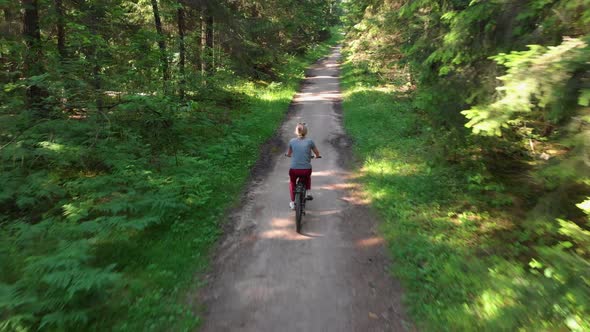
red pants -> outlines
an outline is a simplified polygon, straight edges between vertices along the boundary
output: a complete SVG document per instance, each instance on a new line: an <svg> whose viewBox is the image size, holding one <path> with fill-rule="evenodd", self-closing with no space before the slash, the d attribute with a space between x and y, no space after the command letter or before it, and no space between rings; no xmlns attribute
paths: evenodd
<svg viewBox="0 0 590 332"><path fill-rule="evenodd" d="M309 190L311 189L311 179L312 169L291 169L289 170L290 182L290 193L291 201L295 201L295 195L294 191L296 184L296 179L299 177L305 177L306 181L306 189Z"/></svg>

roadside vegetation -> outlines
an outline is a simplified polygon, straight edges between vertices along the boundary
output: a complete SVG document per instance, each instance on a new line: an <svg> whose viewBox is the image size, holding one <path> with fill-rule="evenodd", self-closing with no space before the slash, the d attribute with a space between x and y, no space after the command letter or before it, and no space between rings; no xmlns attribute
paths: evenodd
<svg viewBox="0 0 590 332"><path fill-rule="evenodd" d="M384 219L382 230L389 243L394 260L393 274L401 279L406 289L406 305L420 329L436 331L505 331L590 330L590 169L589 48L590 4L586 1L534 1L524 2L454 1L394 1L346 1L344 20L347 32L343 73L345 127L353 138L361 163L359 174L373 203Z"/></svg>
<svg viewBox="0 0 590 332"><path fill-rule="evenodd" d="M0 44L1 85L0 118L0 331L90 331L133 331L193 330L199 323L198 310L186 294L199 285L199 272L207 266L210 246L218 236L225 211L237 200L261 144L270 137L279 125L308 65L326 53L335 40L328 29L334 22L332 1L316 1L316 7L293 6L288 14L277 7L260 6L246 1L209 2L159 1L24 1L12 3L0 1L0 26L5 34Z"/></svg>

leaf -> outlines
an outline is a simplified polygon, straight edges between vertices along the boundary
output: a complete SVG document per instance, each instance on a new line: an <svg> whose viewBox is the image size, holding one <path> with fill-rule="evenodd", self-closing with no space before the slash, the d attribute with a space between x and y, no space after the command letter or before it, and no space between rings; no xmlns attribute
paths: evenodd
<svg viewBox="0 0 590 332"><path fill-rule="evenodd" d="M533 259L529 262L529 266L536 269L540 269L543 268L543 264L535 259Z"/></svg>
<svg viewBox="0 0 590 332"><path fill-rule="evenodd" d="M587 199L581 203L575 205L583 211L590 216L590 197L587 197Z"/></svg>
<svg viewBox="0 0 590 332"><path fill-rule="evenodd" d="M590 89L585 89L581 91L578 101L578 104L581 106L590 106Z"/></svg>

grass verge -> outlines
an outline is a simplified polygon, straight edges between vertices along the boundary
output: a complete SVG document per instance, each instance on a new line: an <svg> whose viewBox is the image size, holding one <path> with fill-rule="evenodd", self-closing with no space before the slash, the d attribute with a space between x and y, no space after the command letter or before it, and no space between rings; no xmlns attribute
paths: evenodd
<svg viewBox="0 0 590 332"><path fill-rule="evenodd" d="M435 159L437 146L446 145L444 133L435 133L427 120L427 116L414 107L411 94L404 92L402 86L383 84L364 70L350 63L343 65L344 121L345 128L355 141L355 152L361 161L359 176L373 205L382 217L381 231L388 242L395 264L391 273L401 280L405 288L405 302L411 315L419 328L432 331L519 330L527 331L559 329L564 330L583 330L588 321L576 313L584 310L587 287L581 279L564 264L561 277L555 277L556 269L545 267L530 256L565 257L559 247L536 251L527 242L529 236L518 227L520 221L517 207L511 206L511 199L502 186L481 178L477 171L477 164L451 164ZM514 192L519 188L509 188Z"/></svg>
<svg viewBox="0 0 590 332"><path fill-rule="evenodd" d="M393 86L382 86L361 70L346 64L343 69L343 75L345 128L355 141L355 151L362 161L360 177L373 204L383 217L382 231L388 241L396 263L394 274L403 281L406 289L405 302L416 321L441 322L440 310L446 310L466 295L456 290L473 289L465 284L473 283L471 279L461 272L478 267L477 261L473 266L463 251L470 239L468 215L458 217L462 221L454 223L445 216L447 208L460 192L460 180L451 169L431 165L426 157L428 153L427 135L421 133L427 131L419 113L415 112L410 99ZM447 287L440 287L444 283Z"/></svg>

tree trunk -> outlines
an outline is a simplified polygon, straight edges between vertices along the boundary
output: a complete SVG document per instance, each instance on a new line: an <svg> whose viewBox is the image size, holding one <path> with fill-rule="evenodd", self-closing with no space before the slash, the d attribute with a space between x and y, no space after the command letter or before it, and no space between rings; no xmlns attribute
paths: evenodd
<svg viewBox="0 0 590 332"><path fill-rule="evenodd" d="M159 12L157 0L151 0L153 11L156 29L159 37L158 41L158 45L160 50L161 66L163 78L164 90L166 92L169 79L169 72L168 59L166 49L165 36L163 32L162 25Z"/></svg>
<svg viewBox="0 0 590 332"><path fill-rule="evenodd" d="M179 41L179 63L180 85L179 94L181 99L184 99L184 95L185 93L184 89L185 83L185 60L186 56L185 41L185 15L183 5L179 0L178 4L179 6L177 12L178 25Z"/></svg>
<svg viewBox="0 0 590 332"><path fill-rule="evenodd" d="M101 63L102 53L97 45L91 44L85 51L92 64L92 68L90 84L94 88L94 92L96 96L96 106L99 111L103 110L105 102L103 92L102 67ZM103 24L105 20L106 10L104 6L100 4L94 4L90 1L86 0L84 3L85 9L89 14L87 17L87 24L91 33L95 35L100 35L100 28Z"/></svg>
<svg viewBox="0 0 590 332"><path fill-rule="evenodd" d="M39 23L38 5L37 0L21 0L24 8L23 25L23 36L25 41L26 49L24 59L24 73L27 78L39 75L43 73L42 56L41 39ZM26 102L27 106L37 111L41 109L43 98L46 92L43 88L35 84L33 84L27 88L26 95Z"/></svg>
<svg viewBox="0 0 590 332"><path fill-rule="evenodd" d="M63 5L63 0L55 0L54 3L56 11L57 17L56 27L57 29L57 46L58 52L60 56L60 61L64 61L67 56L66 52L65 39L65 17Z"/></svg>
<svg viewBox="0 0 590 332"><path fill-rule="evenodd" d="M22 34L21 28L23 23L20 15L16 14L17 10L13 6L5 5L3 9L5 25L3 30L0 33L3 34L3 37L12 42L17 41L22 41ZM0 64L6 68L7 68L6 76L0 74L0 77L7 78L9 82L17 82L20 78L18 72L21 65L18 61L13 61L19 58L19 51L15 48L11 47L1 52L0 50Z"/></svg>
<svg viewBox="0 0 590 332"><path fill-rule="evenodd" d="M201 75L204 76L207 70L206 48L207 44L206 39L207 41L207 32L206 11L206 7L204 4L201 6L200 21L201 34L200 43L200 53L201 71Z"/></svg>
<svg viewBox="0 0 590 332"><path fill-rule="evenodd" d="M15 14L15 9L8 5L5 5L3 9L4 16L4 20L6 23L5 30L2 31L2 33L5 33L12 38L16 35L20 34L20 31L16 30L14 22L15 24L15 18L19 16Z"/></svg>
<svg viewBox="0 0 590 332"><path fill-rule="evenodd" d="M202 46L200 34L201 34L201 25L200 27L201 22L200 17L201 17L200 10L198 10L197 13L198 17L198 21L195 27L195 33L194 35L198 38L194 38L196 39L196 48L194 56L194 59L192 63L194 66L195 71L200 71L201 69L201 44Z"/></svg>
<svg viewBox="0 0 590 332"><path fill-rule="evenodd" d="M211 64L210 68L215 70L217 63L216 58L217 54L216 50L217 44L216 40L217 38L217 30L213 21L211 25L212 27L210 49L211 60Z"/></svg>
<svg viewBox="0 0 590 332"><path fill-rule="evenodd" d="M216 36L215 49L216 47L215 55L216 53L216 63L218 67L221 66L222 62L222 42L224 39L223 33L222 29L219 28L219 23L218 26L215 32Z"/></svg>
<svg viewBox="0 0 590 332"><path fill-rule="evenodd" d="M212 72L214 68L214 52L213 54L214 48L214 21L213 16L209 13L207 13L206 36L206 44L207 58L209 62L208 68L208 75Z"/></svg>

